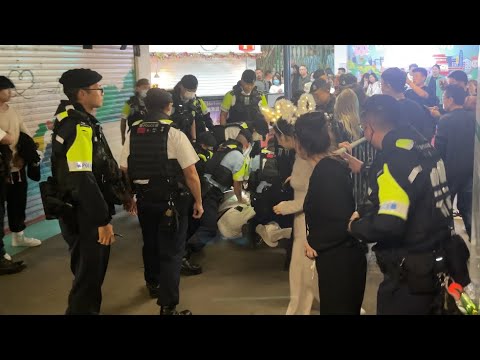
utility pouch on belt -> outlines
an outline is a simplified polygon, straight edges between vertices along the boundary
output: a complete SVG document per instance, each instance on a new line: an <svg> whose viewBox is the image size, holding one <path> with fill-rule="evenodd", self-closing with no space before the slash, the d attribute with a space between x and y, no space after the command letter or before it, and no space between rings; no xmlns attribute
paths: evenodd
<svg viewBox="0 0 480 360"><path fill-rule="evenodd" d="M175 211L170 207L168 207L165 212L161 215L161 217L159 221L159 227L161 231L163 231L173 233L176 231L177 227L177 217Z"/></svg>
<svg viewBox="0 0 480 360"><path fill-rule="evenodd" d="M190 209L192 208L193 204L193 198L189 191L184 190L179 193L178 194L174 200L175 208L175 209L179 216L183 216L191 214L190 213Z"/></svg>
<svg viewBox="0 0 480 360"><path fill-rule="evenodd" d="M165 187L149 185L140 185L136 184L135 189L136 189L137 197L142 198L148 199L148 201L153 202L162 202L169 201L171 198L172 191Z"/></svg>
<svg viewBox="0 0 480 360"><path fill-rule="evenodd" d="M40 192L44 210L45 214L47 220L59 219L62 218L67 223L71 223L75 218L74 212L73 205L64 201L61 196L57 185L55 181L52 177L48 177L47 181L41 182L39 184Z"/></svg>
<svg viewBox="0 0 480 360"><path fill-rule="evenodd" d="M456 282L463 286L467 286L471 281L469 274L468 265L469 256L470 256L469 250L461 236L457 234L452 234L452 236L445 240L443 244L447 262L448 270L449 273L453 278Z"/></svg>
<svg viewBox="0 0 480 360"><path fill-rule="evenodd" d="M408 254L403 262L403 268L410 293L414 295L429 294L434 293L438 288L438 280L436 277L435 255L432 253L421 253L417 254L413 253L414 254Z"/></svg>

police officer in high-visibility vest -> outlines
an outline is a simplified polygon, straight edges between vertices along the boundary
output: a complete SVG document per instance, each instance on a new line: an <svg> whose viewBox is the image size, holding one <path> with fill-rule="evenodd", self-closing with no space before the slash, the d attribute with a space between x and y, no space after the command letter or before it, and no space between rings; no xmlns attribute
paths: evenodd
<svg viewBox="0 0 480 360"><path fill-rule="evenodd" d="M204 132L198 136L197 142L193 145L196 152L200 159L200 160L196 165L197 171L200 177L201 177L205 174L206 166L208 162L213 156L213 151L217 144L216 140L214 136L211 132Z"/></svg>
<svg viewBox="0 0 480 360"><path fill-rule="evenodd" d="M450 239L450 225L452 221L452 205L443 162L437 152L422 135L409 126L403 126L398 103L394 98L387 95L375 95L367 100L361 120L366 138L378 151L369 173L369 196L371 206L353 214L348 228L355 237L370 243L376 243L373 249L384 278L378 289L377 300L377 314L429 314L440 291L439 281L436 275L441 271L445 256L440 255L444 243ZM361 170L361 162L350 155L346 155L352 169L357 172Z"/></svg>
<svg viewBox="0 0 480 360"><path fill-rule="evenodd" d="M225 125L218 125L214 126L211 132L215 138L217 146L228 140L235 140L238 135L242 129L250 130L248 131L253 134L253 130L250 128L246 122L241 122L237 123L228 123Z"/></svg>
<svg viewBox="0 0 480 360"><path fill-rule="evenodd" d="M244 158L243 151L248 149L252 140L252 136L250 132L244 129L239 134L235 140L229 140L221 144L207 164L205 177L208 182L209 188L203 196L203 201L205 212L200 221L200 226L193 236L187 241L187 257L193 252L199 251L210 241L214 239L217 233L217 227L218 209L223 197L224 192L230 189L233 185L234 192L239 203L245 203L248 201L242 197L242 185L245 178L246 166Z"/></svg>
<svg viewBox="0 0 480 360"><path fill-rule="evenodd" d="M214 153L213 150L217 144L215 138L211 132L207 131L199 135L197 141L193 146L200 160L195 164L201 183L202 194L204 194L208 188L208 180L204 177L207 164L212 158ZM181 274L186 276L202 274L202 268L197 264L190 263L189 253L187 250L186 255L182 260ZM187 239L189 239L196 231L200 225L200 219L193 218L190 213L188 226ZM191 201L193 205L194 200L192 196Z"/></svg>
<svg viewBox="0 0 480 360"><path fill-rule="evenodd" d="M200 218L203 213L200 182L195 166L198 156L184 133L172 127L168 116L172 112L173 100L171 94L163 89L156 88L148 90L146 98L147 117L132 124L121 155L121 168L127 170L137 196L137 208L139 220L142 229L144 245L143 249L144 273L146 284L152 296L157 297L161 315L188 315L192 313L188 310L177 312L176 307L179 302L179 288L181 264L185 249L186 232L188 225L189 203L190 191L195 200L193 207L193 217Z"/></svg>
<svg viewBox="0 0 480 360"><path fill-rule="evenodd" d="M177 128L184 132L193 143L197 140L197 136L209 129L213 129L213 122L210 116L210 113L203 99L196 96L198 85L198 79L193 75L184 75L171 92L173 97L174 105L172 112L171 118L175 123Z"/></svg>
<svg viewBox="0 0 480 360"><path fill-rule="evenodd" d="M246 122L251 131L256 131L259 135L264 136L268 133L268 125L264 117L260 111L260 106L267 106L268 104L265 96L259 93L255 86L256 76L254 70L247 69L243 73L240 81L224 97L221 106L220 121L220 125L225 125L228 123L237 123Z"/></svg>
<svg viewBox="0 0 480 360"><path fill-rule="evenodd" d="M99 314L102 298L101 288L108 265L110 246L114 240L113 228L110 222L114 213L113 203L106 200L105 185L101 179L109 175L104 170L104 159L94 155L99 151L104 152L110 150L100 143L103 136L97 119L93 115L98 107L102 107L104 90L99 83L102 78L100 74L89 69L75 69L64 72L59 80L69 101L62 100L56 112L52 140L52 151L51 160L53 180L59 194L57 201L65 202L64 210L58 218L62 235L68 244L71 256L70 268L75 276L68 300L67 314Z"/></svg>
<svg viewBox="0 0 480 360"><path fill-rule="evenodd" d="M148 79L142 78L137 81L135 89L135 95L131 97L125 104L122 110L120 125L121 129L122 145L124 145L127 126L127 124L129 129L133 122L144 118L146 114L146 110L144 102L145 97L147 92L150 88L150 83Z"/></svg>

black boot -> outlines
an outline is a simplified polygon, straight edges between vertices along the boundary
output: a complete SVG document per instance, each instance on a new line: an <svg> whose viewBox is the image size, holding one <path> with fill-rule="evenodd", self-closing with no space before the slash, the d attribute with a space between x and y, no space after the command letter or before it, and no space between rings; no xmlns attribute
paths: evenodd
<svg viewBox="0 0 480 360"><path fill-rule="evenodd" d="M176 310L176 306L161 306L160 309L160 315L192 315L192 312L189 310L184 310L179 312Z"/></svg>
<svg viewBox="0 0 480 360"><path fill-rule="evenodd" d="M159 294L159 285L148 283L147 282L146 286L149 292L151 298L158 298Z"/></svg>
<svg viewBox="0 0 480 360"><path fill-rule="evenodd" d="M251 248L255 249L261 245L262 241L261 237L256 233L256 223L250 221L245 224L241 227L242 232L242 236L247 239L248 243L249 243Z"/></svg>
<svg viewBox="0 0 480 360"><path fill-rule="evenodd" d="M193 275L197 275L202 273L202 269L200 265L196 264L192 264L186 256L182 260L181 270L181 274L187 276Z"/></svg>
<svg viewBox="0 0 480 360"><path fill-rule="evenodd" d="M26 268L26 265L22 263L24 262L22 261L16 262L9 260L6 259L2 256L0 256L0 275L3 275L12 274L20 272Z"/></svg>

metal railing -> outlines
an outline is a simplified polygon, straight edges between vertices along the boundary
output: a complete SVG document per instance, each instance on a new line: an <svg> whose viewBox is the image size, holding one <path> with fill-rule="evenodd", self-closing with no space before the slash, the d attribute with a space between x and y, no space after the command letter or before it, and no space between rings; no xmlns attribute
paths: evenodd
<svg viewBox="0 0 480 360"><path fill-rule="evenodd" d="M354 196L356 205L363 204L366 200L368 196L368 180L365 175L359 174L353 174ZM376 151L370 143L365 142L352 149L352 155L365 163L371 163L375 157Z"/></svg>

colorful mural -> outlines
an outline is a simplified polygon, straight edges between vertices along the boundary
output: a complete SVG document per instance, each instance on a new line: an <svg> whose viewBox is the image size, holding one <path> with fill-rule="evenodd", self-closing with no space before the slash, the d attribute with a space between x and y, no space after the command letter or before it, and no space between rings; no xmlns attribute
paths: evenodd
<svg viewBox="0 0 480 360"><path fill-rule="evenodd" d="M421 53L416 50L413 45L349 45L347 52L347 66L348 70L360 79L363 73L373 72L379 75L385 68L396 66L408 71L408 65L412 63L416 63L420 66L424 67L428 70L435 64L439 64L442 75L446 75L452 71L457 70L465 71L470 79L476 79L478 76L478 59L479 45L430 45L420 46L422 51ZM394 51L394 47L401 48L400 51Z"/></svg>

